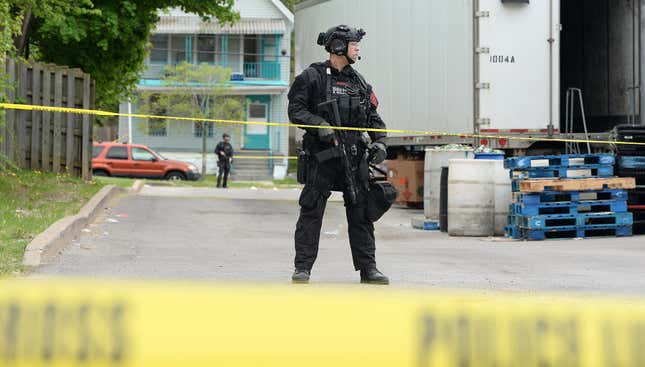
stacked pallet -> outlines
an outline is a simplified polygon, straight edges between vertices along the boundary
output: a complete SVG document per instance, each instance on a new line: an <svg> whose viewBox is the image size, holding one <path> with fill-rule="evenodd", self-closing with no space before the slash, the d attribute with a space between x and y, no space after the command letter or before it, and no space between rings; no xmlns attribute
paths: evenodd
<svg viewBox="0 0 645 367"><path fill-rule="evenodd" d="M636 181L636 189L630 190L628 198L628 205L629 211L633 213L634 219L633 230L635 234L645 234L645 156L645 152L641 152L644 156L619 156L617 163L619 175L626 177L634 177Z"/></svg>
<svg viewBox="0 0 645 367"><path fill-rule="evenodd" d="M505 161L505 168L509 168L512 181L513 202L510 206L506 234L514 239L541 240L549 238L583 238L603 236L623 237L632 235L632 214L627 211L627 190L634 187L634 179L613 177L615 158L610 154L584 154L582 155L537 156L510 158Z"/></svg>
<svg viewBox="0 0 645 367"><path fill-rule="evenodd" d="M634 177L636 181L636 188L629 192L628 205L629 211L633 213L634 218L633 231L636 234L645 234L645 147L641 145L626 145L621 144L616 145L617 155L617 175L623 177ZM623 125L616 127L616 136L618 141L630 143L645 143L645 126L639 126Z"/></svg>

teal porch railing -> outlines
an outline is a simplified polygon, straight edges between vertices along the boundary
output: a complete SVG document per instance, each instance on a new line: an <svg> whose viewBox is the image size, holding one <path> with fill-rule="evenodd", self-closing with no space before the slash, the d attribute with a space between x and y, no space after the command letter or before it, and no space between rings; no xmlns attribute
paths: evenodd
<svg viewBox="0 0 645 367"><path fill-rule="evenodd" d="M281 80L281 63L274 61L272 62L247 62L243 63L243 73L245 78L272 80ZM142 75L142 79L161 79L164 75L164 70L167 65L166 63L148 63ZM227 65L219 64L226 68Z"/></svg>
<svg viewBox="0 0 645 367"><path fill-rule="evenodd" d="M143 72L142 77L144 79L160 79L163 75L164 77L164 73L165 67L168 65L165 63L151 63L146 63L146 67Z"/></svg>
<svg viewBox="0 0 645 367"><path fill-rule="evenodd" d="M280 74L280 66L281 66L279 62L256 62L250 63L246 62L248 63L244 63L243 71L245 78L257 78L271 80L279 80L281 75Z"/></svg>

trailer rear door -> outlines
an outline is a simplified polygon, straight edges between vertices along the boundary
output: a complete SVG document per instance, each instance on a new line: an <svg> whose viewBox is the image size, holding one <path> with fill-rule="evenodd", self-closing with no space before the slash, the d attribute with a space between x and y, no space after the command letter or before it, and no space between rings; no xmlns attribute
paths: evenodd
<svg viewBox="0 0 645 367"><path fill-rule="evenodd" d="M479 68L479 80L476 86L479 97L479 113L480 131L495 130L525 129L534 130L546 129L551 121L558 129L559 91L559 0L479 0L479 10L476 14L479 30L476 64ZM551 51L549 41L552 36L553 49Z"/></svg>

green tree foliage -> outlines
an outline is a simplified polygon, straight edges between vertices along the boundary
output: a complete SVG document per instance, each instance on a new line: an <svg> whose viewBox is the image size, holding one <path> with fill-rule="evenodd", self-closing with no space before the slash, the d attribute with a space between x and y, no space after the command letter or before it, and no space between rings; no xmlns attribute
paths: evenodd
<svg viewBox="0 0 645 367"><path fill-rule="evenodd" d="M22 16L19 14L13 14L12 11L14 0L0 0L0 55L6 55L12 52L14 48L14 37L19 36L22 22Z"/></svg>
<svg viewBox="0 0 645 367"><path fill-rule="evenodd" d="M239 19L239 14L233 11L234 0L34 0L0 0L0 4L8 4L9 16L16 16L21 19L20 34L14 45L19 55L26 56L29 44L38 60L79 68L91 74L96 82L97 107L115 109L119 100L132 91L138 80L139 73L143 70L149 38L152 30L159 19L157 10L172 7L178 7L185 11L198 14L205 19L212 17L222 23L231 23ZM0 12L7 9L0 7Z"/></svg>
<svg viewBox="0 0 645 367"><path fill-rule="evenodd" d="M74 17L79 19L84 17L100 15L100 11L93 8L92 0L8 0L11 4L10 13L20 18L21 25L19 34L14 39L15 48L18 55L27 57L29 53L29 45L30 36L44 20L51 22L58 22L65 17ZM75 32L72 29L62 29L68 33Z"/></svg>
<svg viewBox="0 0 645 367"><path fill-rule="evenodd" d="M206 119L242 120L243 116L243 105L239 98L235 98L227 95L231 87L229 83L231 70L217 65L203 64L193 64L184 62L173 66L167 66L163 80L164 85L173 87L162 93L155 93L145 92L140 94L140 102L139 113ZM187 131L191 130L191 122L177 122Z"/></svg>
<svg viewBox="0 0 645 367"><path fill-rule="evenodd" d="M20 34L20 27L22 23L22 18L11 13L13 0L0 0L0 102L6 101L7 97L5 93L5 90L12 87L9 83L7 76L4 72L4 58L8 55L12 54L14 47L14 38ZM5 111L0 109L0 132L5 124ZM7 160L0 154L0 170L3 169L2 163L3 159ZM5 137L0 134L0 141L5 138Z"/></svg>
<svg viewBox="0 0 645 367"><path fill-rule="evenodd" d="M19 36L20 34L22 22L22 17L20 13L16 14L13 10L15 5L15 0L0 0L0 65L4 65L4 59L6 56L14 54L14 38ZM5 89L11 87L8 82L7 77L4 72L4 68L0 66L0 101L6 100Z"/></svg>
<svg viewBox="0 0 645 367"><path fill-rule="evenodd" d="M167 86L172 87L162 93L153 93L147 92L141 93L139 100L139 113L163 116L189 117L199 119L241 120L244 118L244 104L241 98L229 96L231 70L217 65L201 64L197 65L184 62L174 66L166 66L163 82ZM193 130L202 131L202 153L206 155L206 137L210 122L202 123L194 123L190 121L176 121L170 126L170 122L164 119L149 119L146 124L139 125L139 129L146 129L150 132L166 129L171 129L174 134L190 134ZM226 132L234 136L241 134L241 125L226 125L221 131ZM217 124L211 129L215 131L222 124ZM202 172L206 172L204 166Z"/></svg>

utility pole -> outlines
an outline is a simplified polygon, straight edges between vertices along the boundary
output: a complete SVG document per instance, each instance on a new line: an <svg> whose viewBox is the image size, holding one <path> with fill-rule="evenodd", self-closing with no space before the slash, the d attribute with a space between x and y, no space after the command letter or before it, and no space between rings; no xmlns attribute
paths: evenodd
<svg viewBox="0 0 645 367"><path fill-rule="evenodd" d="M207 157L207 122L203 121L201 122L202 132L202 173L201 180L204 180L206 175L206 171L207 165L206 161Z"/></svg>

